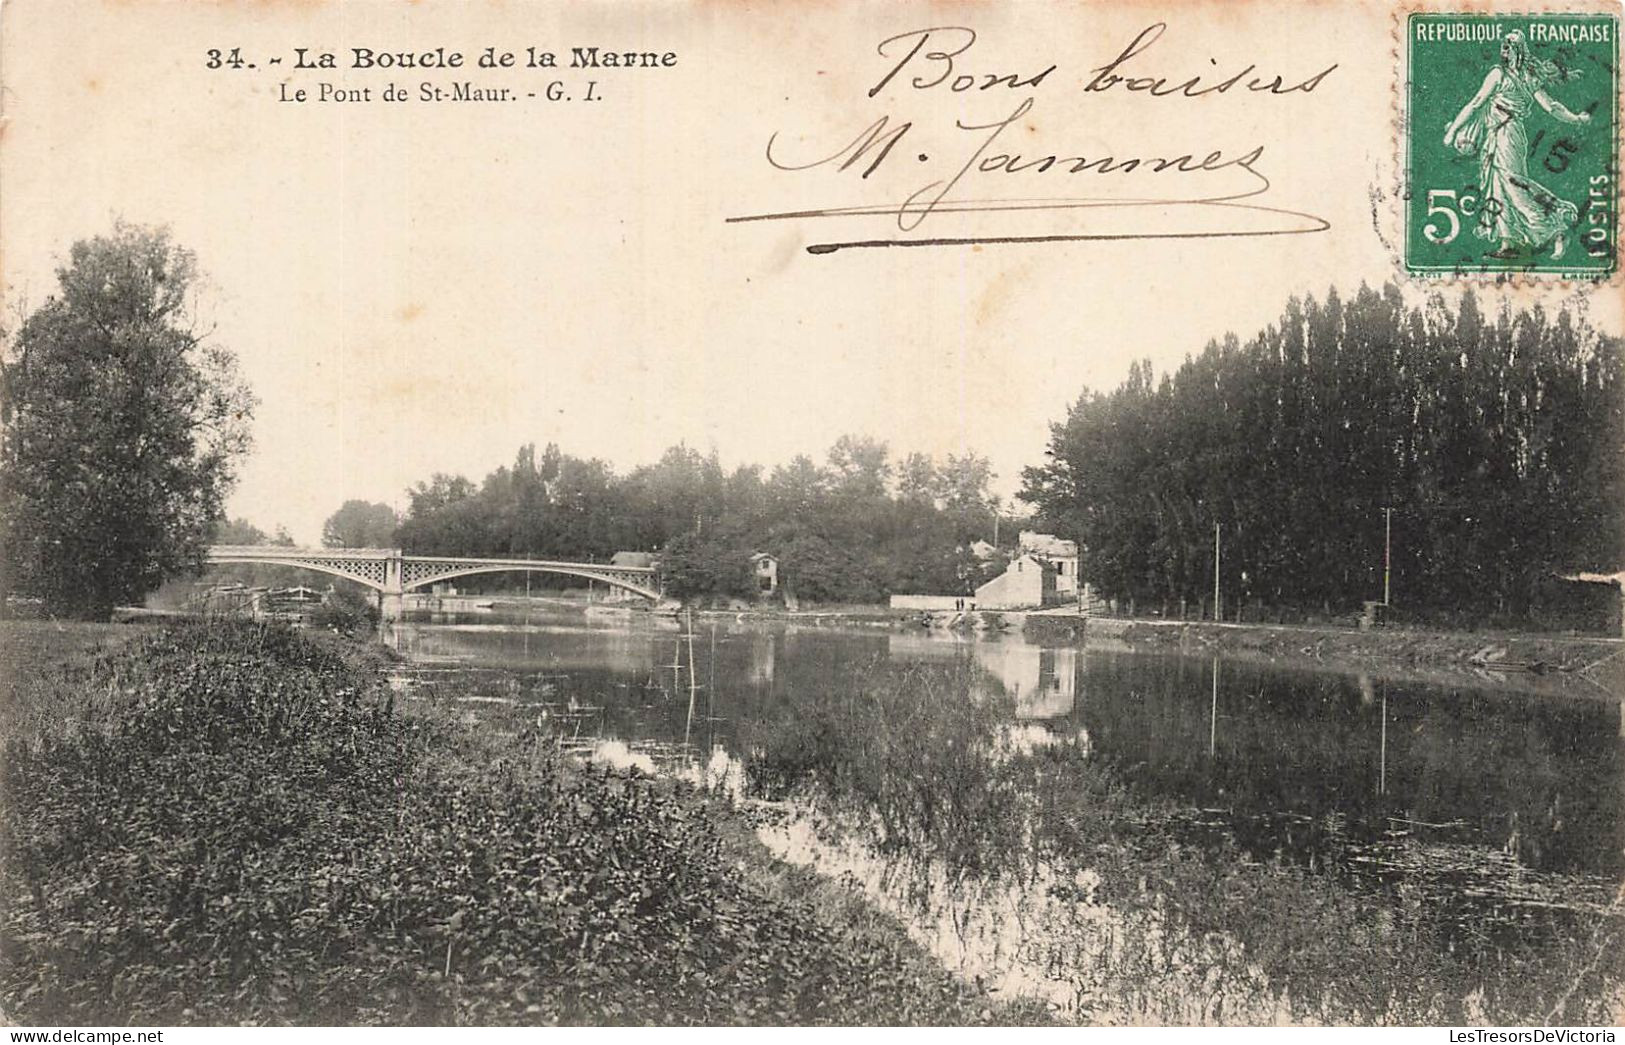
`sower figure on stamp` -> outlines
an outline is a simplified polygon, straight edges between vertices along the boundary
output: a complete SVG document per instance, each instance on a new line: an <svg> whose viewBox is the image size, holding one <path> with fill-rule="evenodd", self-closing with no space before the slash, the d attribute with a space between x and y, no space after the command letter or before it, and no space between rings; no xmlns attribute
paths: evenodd
<svg viewBox="0 0 1625 1045"><path fill-rule="evenodd" d="M1546 86L1578 75L1578 71L1563 72L1554 63L1531 55L1521 32L1508 32L1500 51L1501 62L1489 71L1476 95L1462 109L1445 131L1444 144L1464 154L1477 150L1480 160L1479 186L1482 203L1476 230L1480 237L1499 245L1489 256L1500 258L1516 256L1522 248L1536 253L1549 245L1554 258L1564 254L1566 234L1579 218L1577 205L1559 198L1528 175L1528 140L1523 123L1535 104L1563 123L1583 125L1591 121L1589 112L1574 113L1547 93Z"/></svg>

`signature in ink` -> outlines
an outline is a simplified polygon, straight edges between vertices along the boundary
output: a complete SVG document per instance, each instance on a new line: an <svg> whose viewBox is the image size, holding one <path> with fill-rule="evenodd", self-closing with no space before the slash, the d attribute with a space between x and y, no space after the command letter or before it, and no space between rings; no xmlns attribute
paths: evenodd
<svg viewBox="0 0 1625 1045"><path fill-rule="evenodd" d="M1022 97L1007 117L990 123L954 122L957 130L976 135L968 156L948 175L925 183L897 202L741 215L727 219L731 223L892 215L900 233L915 233L932 215L1154 208L1195 208L1239 220L1209 228L1148 229L1134 232L1069 232L921 237L913 236L818 243L806 248L817 255L857 247L925 246L1304 234L1325 231L1331 226L1320 216L1259 203L1272 184L1260 167L1266 149L1260 144L1244 150L1197 149L1172 155L1027 154L997 150L1002 135L1032 111L1037 96ZM897 35L881 42L877 51L887 58L890 45L913 39L913 45L868 92L871 98L908 67L917 64L917 74L904 82L915 91L943 88L958 93L998 88L1037 89L1056 68L1053 64L1035 74L966 73L955 62L976 40L975 32L965 27L940 27ZM1214 84L1195 76L1171 85L1168 77L1134 73L1126 66L1159 39L1166 26L1159 22L1142 31L1116 58L1095 70L1083 89L1086 94L1118 89L1159 98L1191 98L1237 88L1270 95L1310 92L1337 67L1331 66L1290 87L1279 76L1243 81L1255 65ZM1091 175L1118 188L1148 176L1171 189L1171 182L1215 184L1213 175L1235 170L1245 175L1244 187L1231 191L1205 190L1130 196L1084 194L1047 197L966 198L963 189L974 176L1038 176ZM766 159L774 169L789 172L828 168L840 173L857 168L865 181L884 167L892 169L913 150L904 145L916 124L883 115L834 152L809 159L788 156L776 133L767 140ZM1257 214L1270 215L1278 227L1252 228L1240 221L1244 211L1255 224ZM950 49L926 49L934 35L958 44ZM914 158L924 164L930 156L919 151Z"/></svg>

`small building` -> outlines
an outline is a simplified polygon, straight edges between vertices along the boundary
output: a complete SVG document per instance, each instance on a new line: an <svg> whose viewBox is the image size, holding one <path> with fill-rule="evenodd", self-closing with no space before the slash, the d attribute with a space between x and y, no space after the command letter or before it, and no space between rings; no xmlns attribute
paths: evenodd
<svg viewBox="0 0 1625 1045"><path fill-rule="evenodd" d="M1056 594L1063 598L1075 596L1078 590L1081 559L1077 543L1054 535L1032 531L1021 531L1018 540L1018 547L1021 552L1031 554L1051 564L1054 568Z"/></svg>
<svg viewBox="0 0 1625 1045"><path fill-rule="evenodd" d="M981 539L970 542L969 551L978 562L987 563L997 555L998 550L992 543Z"/></svg>
<svg viewBox="0 0 1625 1045"><path fill-rule="evenodd" d="M776 593L778 589L778 581L779 559L771 553L757 552L750 557L752 575L755 580L758 592L764 596Z"/></svg>
<svg viewBox="0 0 1625 1045"><path fill-rule="evenodd" d="M645 568L653 568L656 564L656 557L654 553L638 551L618 551L611 556L610 565L620 567Z"/></svg>
<svg viewBox="0 0 1625 1045"><path fill-rule="evenodd" d="M1013 609L1036 608L1058 600L1058 573L1050 562L1030 552L1024 552L1014 559L1002 574L979 587L972 601L977 609Z"/></svg>

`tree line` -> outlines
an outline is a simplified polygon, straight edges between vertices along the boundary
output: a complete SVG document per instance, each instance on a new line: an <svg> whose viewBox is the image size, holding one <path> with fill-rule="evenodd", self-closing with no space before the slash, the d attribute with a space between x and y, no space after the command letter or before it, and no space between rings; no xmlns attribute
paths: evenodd
<svg viewBox="0 0 1625 1045"><path fill-rule="evenodd" d="M1021 497L1038 510L1038 525L1081 542L1085 577L1103 594L1167 612L1211 602L1216 537L1226 610L1340 612L1384 596L1386 545L1393 606L1474 620L1539 618L1555 578L1581 570L1617 571L1625 541L1625 427L1620 344L1564 310L1482 308L1473 293L1412 303L1393 285L1288 302L1280 320L1244 343L1230 333L1161 378L1143 361L1111 392L1086 391L1052 431L1047 462L1024 470ZM223 503L248 444L254 397L236 375L234 356L196 331L190 301L195 259L162 231L118 224L110 234L74 244L51 296L7 334L0 360L0 607L17 595L38 597L49 614L104 616L173 576L200 571L208 543L288 542L223 516ZM918 452L897 459L875 439L844 435L819 462L802 455L777 468L734 467L681 444L623 475L601 460L528 445L481 481L438 474L412 488L404 517L386 505L347 501L323 527L329 546L396 545L421 554L606 560L619 550L659 552L669 592L684 597L751 596L750 553L776 554L788 591L814 602L875 602L894 592L964 593L1003 565L971 554L971 542L993 537L999 512L988 461L973 451L938 462Z"/></svg>
<svg viewBox="0 0 1625 1045"><path fill-rule="evenodd" d="M1106 595L1168 612L1212 602L1216 527L1226 616L1239 607L1340 611L1383 597L1385 547L1391 544L1391 603L1417 611L1515 618L1537 611L1555 576L1586 569L1618 570L1625 543L1625 446L1619 338L1602 336L1564 309L1553 316L1539 307L1486 314L1471 291L1453 305L1440 295L1411 306L1391 283L1378 291L1364 286L1346 303L1334 288L1320 301L1291 299L1279 321L1245 343L1228 334L1157 380L1148 361L1135 364L1116 390L1084 393L1052 429L1047 463L1025 469L1021 494L1053 528L1083 544L1083 575Z"/></svg>
<svg viewBox="0 0 1625 1045"><path fill-rule="evenodd" d="M894 462L884 442L844 435L831 447L822 465L804 454L770 472L755 464L726 470L717 458L681 444L668 449L657 462L619 474L603 460L571 456L550 443L539 454L534 445L521 446L512 465L499 467L477 484L463 476L439 474L414 486L396 540L408 553L604 561L619 551L658 551L667 592L680 597L748 597L757 591L748 560L753 552L770 552L781 559L781 580L797 598L828 602L876 602L892 591L961 591L979 578L969 542L992 537L997 501L988 491L993 475L987 459L971 451L939 462L916 452Z"/></svg>

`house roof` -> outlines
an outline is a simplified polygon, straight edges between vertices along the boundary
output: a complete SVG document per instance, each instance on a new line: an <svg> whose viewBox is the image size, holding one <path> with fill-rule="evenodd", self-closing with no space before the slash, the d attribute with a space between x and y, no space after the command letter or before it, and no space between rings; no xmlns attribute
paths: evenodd
<svg viewBox="0 0 1625 1045"><path fill-rule="evenodd" d="M620 551L613 554L610 561L610 565L628 567L652 567L655 557L653 553L638 551Z"/></svg>
<svg viewBox="0 0 1625 1045"><path fill-rule="evenodd" d="M1069 558L1078 556L1078 547L1075 541L1060 538L1052 534L1022 531L1019 536L1019 546L1022 550L1053 558Z"/></svg>
<svg viewBox="0 0 1625 1045"><path fill-rule="evenodd" d="M766 552L757 552L750 555L750 561L755 562L764 559L770 559L777 561L777 556L772 553Z"/></svg>

